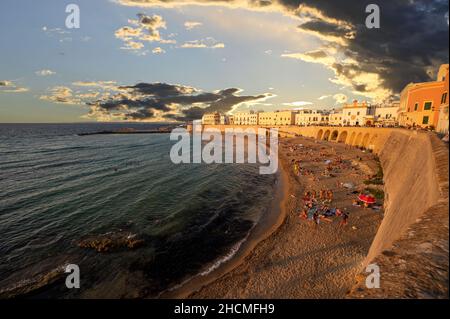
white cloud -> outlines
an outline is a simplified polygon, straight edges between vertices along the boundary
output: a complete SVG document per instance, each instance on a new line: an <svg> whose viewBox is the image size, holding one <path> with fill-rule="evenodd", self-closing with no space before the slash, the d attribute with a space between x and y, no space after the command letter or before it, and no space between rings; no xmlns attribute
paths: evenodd
<svg viewBox="0 0 450 319"><path fill-rule="evenodd" d="M333 95L333 98L337 104L343 104L347 102L348 101L348 97L344 94L340 93Z"/></svg>
<svg viewBox="0 0 450 319"><path fill-rule="evenodd" d="M125 44L125 46L122 46L121 49L126 50L133 50L137 51L142 49L143 47L144 49L144 44L140 42L131 41L127 41Z"/></svg>
<svg viewBox="0 0 450 319"><path fill-rule="evenodd" d="M73 86L78 87L91 87L100 88L104 90L116 90L118 89L117 82L115 81L76 81L72 83Z"/></svg>
<svg viewBox="0 0 450 319"><path fill-rule="evenodd" d="M49 101L54 103L63 104L74 104L72 105L82 104L81 99L77 98L79 97L74 96L73 91L69 87L63 86L57 86L48 90L50 94L46 95L41 95L40 98L42 100Z"/></svg>
<svg viewBox="0 0 450 319"><path fill-rule="evenodd" d="M141 55L145 55L148 51L142 51L145 46L143 42L157 42L167 44L173 44L177 42L173 39L163 39L159 31L162 29L166 29L166 21L160 15L154 15L150 16L142 14L138 14L138 19L129 19L128 22L131 26L124 26L115 31L115 37L125 42L121 49L128 50L141 53Z"/></svg>
<svg viewBox="0 0 450 319"><path fill-rule="evenodd" d="M187 30L191 30L195 28L199 27L203 25L201 22L193 21L186 21L184 24L184 25L186 29Z"/></svg>
<svg viewBox="0 0 450 319"><path fill-rule="evenodd" d="M180 48L201 48L216 49L220 49L225 47L225 43L217 42L214 38L208 37L209 38L198 40L188 41L182 44Z"/></svg>
<svg viewBox="0 0 450 319"><path fill-rule="evenodd" d="M100 98L104 99L119 92L125 92L122 94L126 94L125 90L120 88L115 81L74 81L69 88L69 86L57 86L47 89L48 93L40 96L40 99L43 100L59 104L79 105L83 105L95 98Z"/></svg>
<svg viewBox="0 0 450 319"><path fill-rule="evenodd" d="M377 73L373 73L360 71L357 61L347 58L341 58L336 54L336 50L327 46L319 49L302 53L293 53L280 55L283 57L296 59L311 63L317 63L323 65L334 73L334 77L328 80L333 83L350 89L352 93L370 98L376 101L380 101L391 95L392 91L383 87L381 78ZM359 91L354 88L365 87L364 91Z"/></svg>
<svg viewBox="0 0 450 319"><path fill-rule="evenodd" d="M157 47L153 49L152 52L154 54L162 54L166 52L165 50L160 47Z"/></svg>
<svg viewBox="0 0 450 319"><path fill-rule="evenodd" d="M311 105L314 103L307 101L293 101L295 102L283 103L283 105L293 107L301 107L309 105Z"/></svg>
<svg viewBox="0 0 450 319"><path fill-rule="evenodd" d="M44 69L42 70L36 71L35 74L39 76L49 76L54 75L57 73L53 71L48 69Z"/></svg>

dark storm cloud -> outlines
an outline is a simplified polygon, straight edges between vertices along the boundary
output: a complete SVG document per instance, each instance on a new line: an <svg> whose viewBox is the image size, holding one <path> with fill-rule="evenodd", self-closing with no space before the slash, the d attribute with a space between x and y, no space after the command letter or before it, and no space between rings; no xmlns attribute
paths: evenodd
<svg viewBox="0 0 450 319"><path fill-rule="evenodd" d="M434 78L434 74L428 72L431 66L435 68L442 63L448 63L449 31L445 15L448 11L448 1L436 0L424 0L420 1L400 0L367 1L355 0L329 1L321 0L297 1L281 0L287 7L294 8L302 4L318 9L328 17L349 23L355 31L354 36L349 40L344 52L359 62L360 72L374 72L380 75L385 87L398 93L408 82L427 81ZM326 35L345 37L347 31L337 26L334 30L331 24L318 18L299 26L307 31L314 31ZM368 29L365 25L366 14L365 9L369 3L378 3L381 13L381 29Z"/></svg>
<svg viewBox="0 0 450 319"><path fill-rule="evenodd" d="M338 37L347 37L350 30L342 26L338 26L334 24L323 21L315 20L312 21L310 21L306 22L299 26L302 30L305 30L314 31L324 35Z"/></svg>
<svg viewBox="0 0 450 319"><path fill-rule="evenodd" d="M240 103L261 100L267 98L269 94L264 94L253 96L242 96L238 95L240 90L236 88L230 88L215 92L200 92L192 87L162 83L141 83L131 86L123 86L118 88L123 92L107 99L103 99L88 103L91 107L90 116L110 114L118 115L125 120L148 120L157 117L169 120L188 121L201 118L204 113L217 111L220 112L227 112Z"/></svg>
<svg viewBox="0 0 450 319"><path fill-rule="evenodd" d="M132 86L123 86L119 89L128 89L134 92L132 93L137 93L145 95L152 95L156 97L163 97L176 96L181 94L191 92L195 90L188 87L178 85L174 85L163 83L139 83Z"/></svg>

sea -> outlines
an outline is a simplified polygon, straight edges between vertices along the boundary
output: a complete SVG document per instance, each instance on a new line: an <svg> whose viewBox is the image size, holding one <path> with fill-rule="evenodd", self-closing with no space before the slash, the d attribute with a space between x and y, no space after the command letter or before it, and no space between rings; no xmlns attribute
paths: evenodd
<svg viewBox="0 0 450 319"><path fill-rule="evenodd" d="M269 210L275 194L276 175L259 175L259 166L255 164L174 164L170 159L170 150L174 143L167 134L77 135L83 133L130 128L141 130L159 128L156 124L83 123L79 124L0 124L0 297L49 298L153 298L197 276L204 276L232 257L246 239L254 227ZM67 284L69 273L64 273L68 265L76 265L79 270L79 288L68 289ZM97 249L100 244L118 243L103 250ZM137 242L136 246L124 244L132 240Z"/></svg>

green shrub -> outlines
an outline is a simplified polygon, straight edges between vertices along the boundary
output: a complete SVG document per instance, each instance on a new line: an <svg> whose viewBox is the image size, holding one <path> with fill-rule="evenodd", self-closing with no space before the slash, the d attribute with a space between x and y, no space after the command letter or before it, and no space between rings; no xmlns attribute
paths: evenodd
<svg viewBox="0 0 450 319"><path fill-rule="evenodd" d="M376 199L381 200L385 199L384 198L384 191L379 189L371 188L366 188L365 191L373 195Z"/></svg>

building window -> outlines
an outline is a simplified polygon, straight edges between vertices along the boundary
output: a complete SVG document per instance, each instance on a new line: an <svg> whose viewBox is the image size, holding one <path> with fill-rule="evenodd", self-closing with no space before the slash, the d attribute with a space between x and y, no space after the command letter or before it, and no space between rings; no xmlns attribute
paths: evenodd
<svg viewBox="0 0 450 319"><path fill-rule="evenodd" d="M447 100L447 95L448 93L446 92L442 94L441 100L441 104L445 104Z"/></svg>
<svg viewBox="0 0 450 319"><path fill-rule="evenodd" d="M429 120L429 116L424 116L423 119L422 124L428 124Z"/></svg>
<svg viewBox="0 0 450 319"><path fill-rule="evenodd" d="M414 110L415 111L419 110L418 109L418 103L415 103Z"/></svg>
<svg viewBox="0 0 450 319"><path fill-rule="evenodd" d="M424 105L424 110L431 110L432 106L432 102L425 102Z"/></svg>

